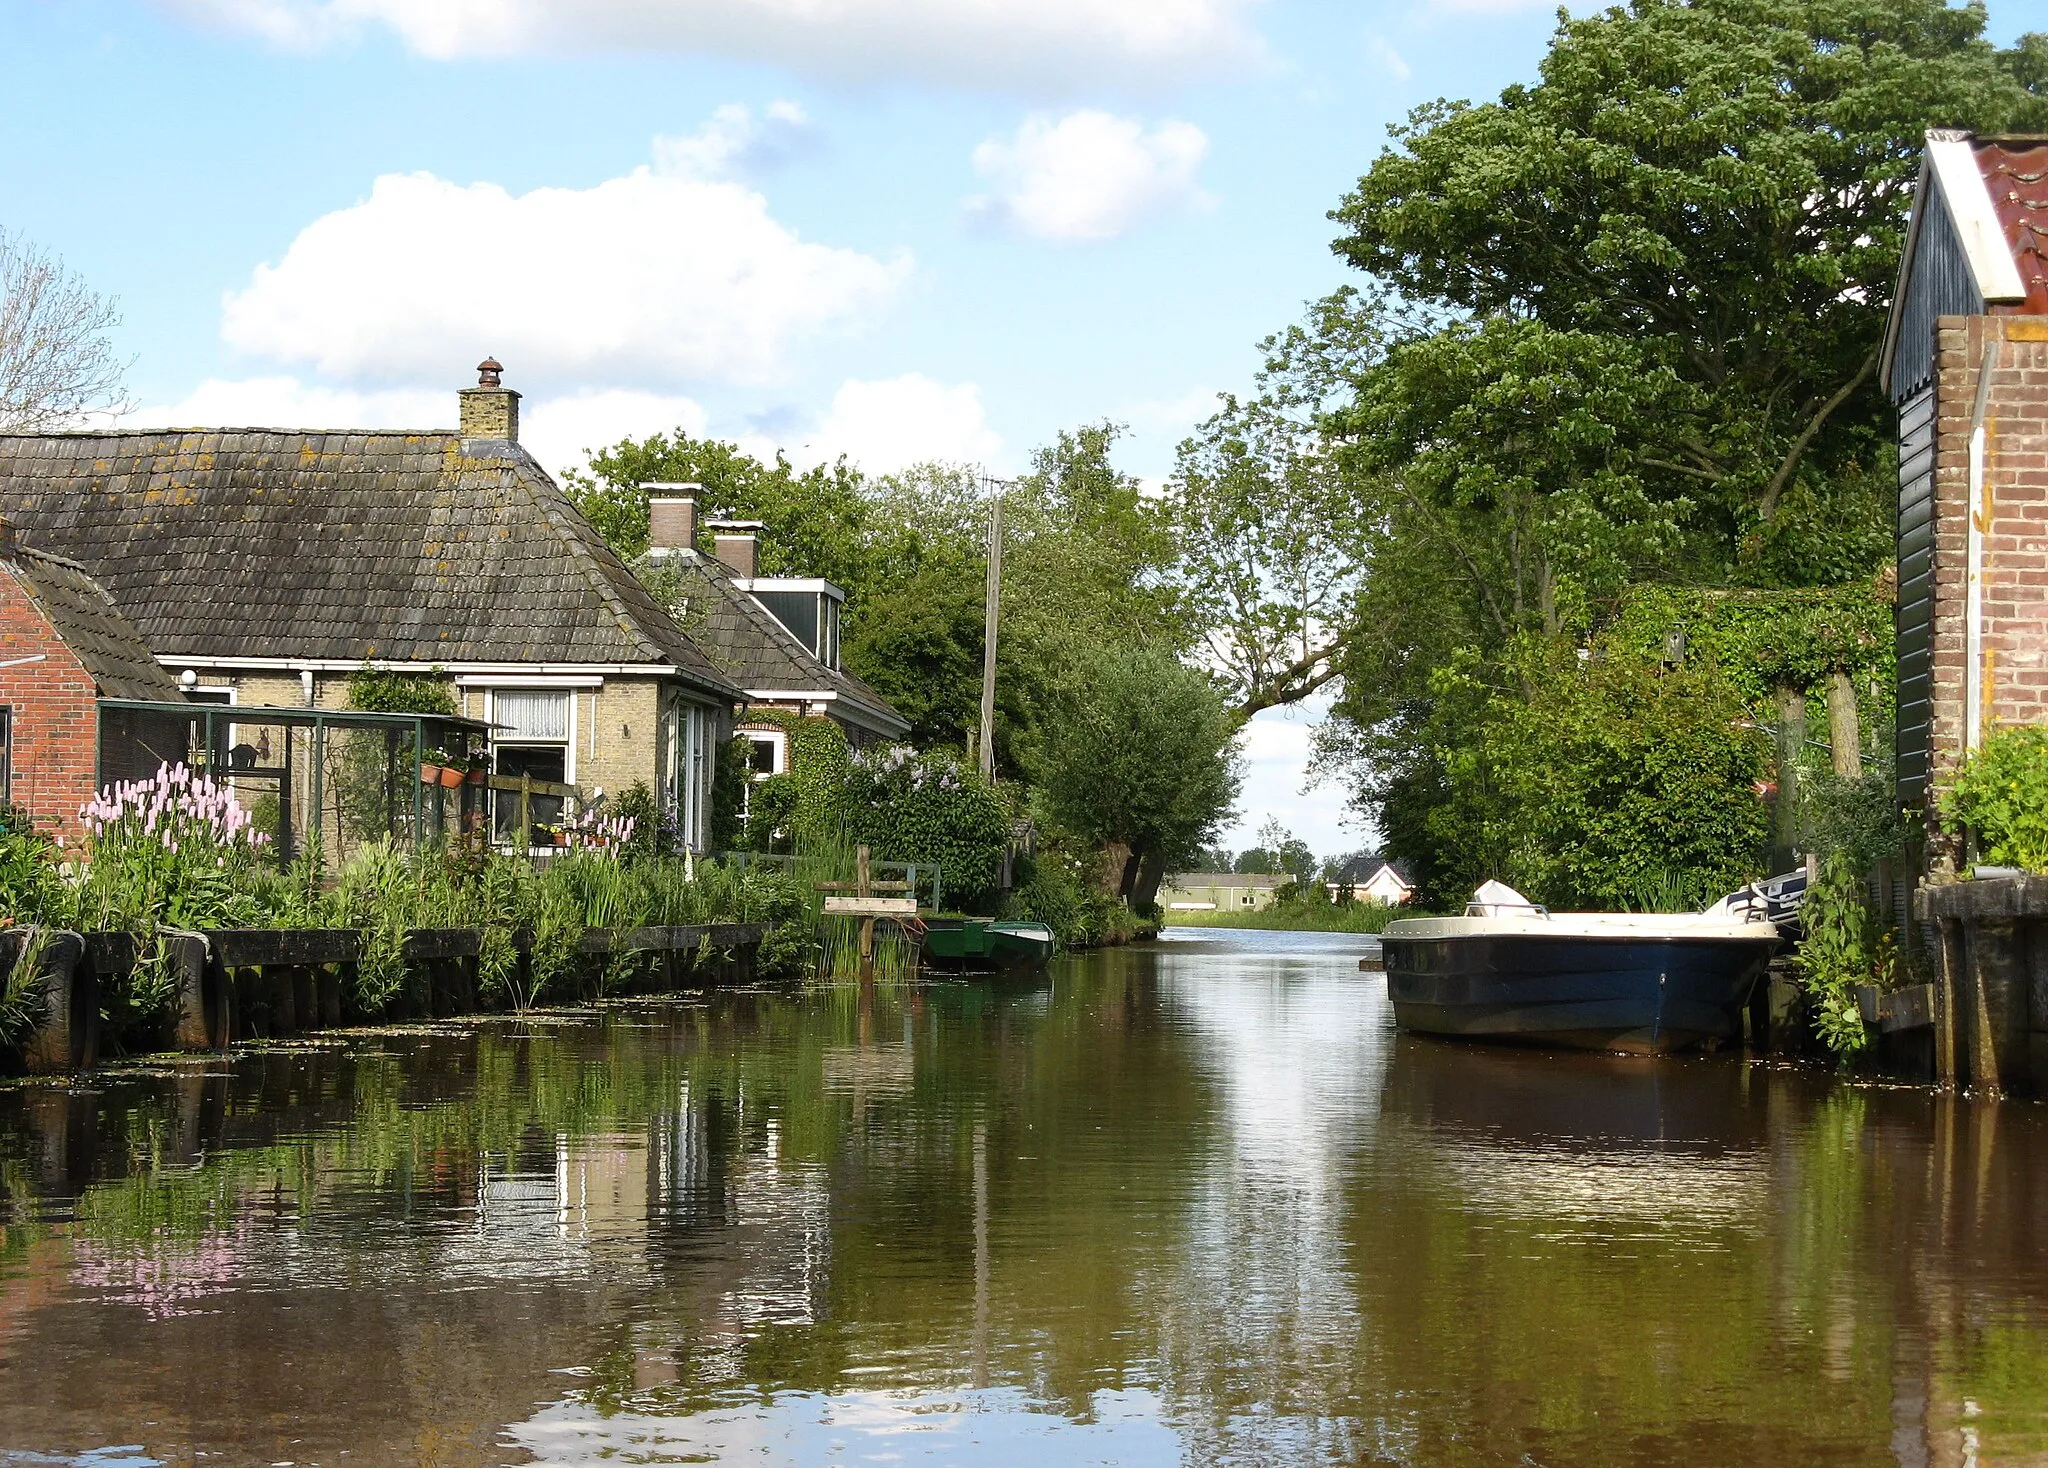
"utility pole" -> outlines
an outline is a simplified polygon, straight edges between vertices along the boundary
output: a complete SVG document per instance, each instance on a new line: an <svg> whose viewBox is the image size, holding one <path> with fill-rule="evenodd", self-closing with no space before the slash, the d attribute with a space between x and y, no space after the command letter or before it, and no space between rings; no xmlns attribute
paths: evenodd
<svg viewBox="0 0 2048 1468"><path fill-rule="evenodd" d="M1003 539L1002 518L1002 481L993 481L994 489L991 500L985 603L985 640L979 735L979 766L983 779L993 782L994 773L994 728L996 657L999 630Z"/></svg>

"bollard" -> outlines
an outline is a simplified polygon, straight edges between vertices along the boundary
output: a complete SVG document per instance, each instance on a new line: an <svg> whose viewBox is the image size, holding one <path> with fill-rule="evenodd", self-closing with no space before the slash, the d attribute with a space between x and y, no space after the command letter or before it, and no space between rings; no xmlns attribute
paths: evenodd
<svg viewBox="0 0 2048 1468"><path fill-rule="evenodd" d="M214 1006L208 1003L210 946L202 936L165 936L166 961L171 966L177 998L175 1044L180 1050L196 1051L214 1048L218 1042L214 1021Z"/></svg>
<svg viewBox="0 0 2048 1468"><path fill-rule="evenodd" d="M42 929L36 934L25 932L11 938L10 946L15 964L27 959L36 963L43 994L39 1022L21 1045L24 1067L35 1073L53 1073L90 1068L97 1060L98 1016L96 973L85 959L85 944L80 934ZM32 954L25 951L33 944L38 950Z"/></svg>

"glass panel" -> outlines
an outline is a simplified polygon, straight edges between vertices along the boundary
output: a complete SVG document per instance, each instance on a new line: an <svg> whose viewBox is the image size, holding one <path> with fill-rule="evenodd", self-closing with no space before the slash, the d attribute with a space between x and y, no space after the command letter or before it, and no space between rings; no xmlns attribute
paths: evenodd
<svg viewBox="0 0 2048 1468"><path fill-rule="evenodd" d="M818 636L818 604L821 599L818 593L807 591L760 591L753 594L758 603L772 615L804 646L816 653Z"/></svg>
<svg viewBox="0 0 2048 1468"><path fill-rule="evenodd" d="M496 773L513 779L526 774L535 780L566 784L566 749L561 746L514 747L500 747L495 753ZM528 803L532 829L528 835L528 845L550 844L552 836L539 828L561 823L564 802L561 797L533 795ZM497 841L516 843L519 839L520 794L499 789L495 793L493 830Z"/></svg>
<svg viewBox="0 0 2048 1468"><path fill-rule="evenodd" d="M569 737L570 703L571 694L567 691L535 690L499 690L494 693L492 701L492 719L495 724L505 726L496 731L499 738L565 740Z"/></svg>
<svg viewBox="0 0 2048 1468"><path fill-rule="evenodd" d="M749 735L752 746L750 766L754 775L764 777L777 773L777 743L771 736Z"/></svg>

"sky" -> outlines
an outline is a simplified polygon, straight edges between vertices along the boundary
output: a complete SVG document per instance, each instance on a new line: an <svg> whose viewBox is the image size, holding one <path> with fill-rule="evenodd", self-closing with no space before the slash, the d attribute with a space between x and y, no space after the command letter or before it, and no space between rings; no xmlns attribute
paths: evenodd
<svg viewBox="0 0 2048 1468"><path fill-rule="evenodd" d="M843 453L874 472L937 458L1013 471L1062 428L1108 419L1126 425L1119 466L1158 479L1218 393L1247 386L1259 341L1346 279L1327 216L1411 108L1438 97L1485 99L1534 74L1555 20L1548 0L150 0L0 0L0 225L50 251L120 305L133 425L449 427L455 399L486 355L524 395L522 440L552 470L581 464L584 449L679 426L814 463ZM1311 710L1262 715L1249 732L1239 848L1270 813L1324 855L1360 846L1371 834L1341 826L1342 792L1303 788ZM1994 6L1994 32L2009 40L2026 5Z"/></svg>

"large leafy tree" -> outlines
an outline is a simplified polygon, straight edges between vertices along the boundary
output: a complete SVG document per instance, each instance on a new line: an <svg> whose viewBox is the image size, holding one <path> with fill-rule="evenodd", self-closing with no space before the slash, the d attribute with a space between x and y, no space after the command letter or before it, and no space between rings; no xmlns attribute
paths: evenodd
<svg viewBox="0 0 2048 1468"><path fill-rule="evenodd" d="M1379 359L1400 323L1381 296L1346 288L1312 305L1307 320L1261 342L1264 363L1252 397L1229 396L1181 447L1165 508L1178 543L1172 576L1211 665L1220 671L1240 715L1305 698L1340 676L1340 654L1354 618L1374 513L1374 485L1352 472L1323 428L1324 415L1349 403L1359 375Z"/></svg>
<svg viewBox="0 0 2048 1468"><path fill-rule="evenodd" d="M1790 580L1843 579L1868 568L1772 554L1788 519L1876 513L1880 504L1864 490L1884 442L1884 407L1874 385L1876 355L1926 126L2009 128L2048 121L2039 36L2004 54L1984 40L1985 10L1926 0L1635 0L1628 6L1561 22L1537 85L1509 87L1495 104L1434 103L1417 110L1334 215L1345 227L1338 252L1412 297L1480 317L1504 317L1615 340L1652 367L1701 390L1701 409L1639 462L1668 481L1663 496L1696 495L1748 572Z"/></svg>
<svg viewBox="0 0 2048 1468"><path fill-rule="evenodd" d="M1163 875L1196 863L1232 812L1243 777L1235 743L1239 723L1210 679L1164 650L1139 646L1096 650L1076 663L1062 689L1056 718L1048 719L1033 762L1043 808L1058 826L1100 845L1121 845L1129 853L1120 881L1120 894L1140 913L1152 908Z"/></svg>
<svg viewBox="0 0 2048 1468"><path fill-rule="evenodd" d="M1481 106L1441 101L1416 111L1338 210L1340 254L1446 322L1401 336L1356 374L1353 395L1322 419L1378 507L1339 667L1343 696L1320 737L1329 767L1348 767L1360 804L1439 896L1499 871L1556 872L1560 852L1587 848L1595 804L1531 806L1503 789L1502 730L1539 731L1569 711L1546 704L1557 688L1526 639L1580 640L1596 629L1630 581L1826 586L1866 576L1890 555L1891 425L1873 371L1926 127L2037 127L2044 118L2042 37L2001 53L1983 39L1985 12L1926 0L1639 0L1560 25L1538 81ZM1559 884L1588 893L1584 870ZM1722 870L1701 853L1688 870ZM1513 711L1547 709L1532 725Z"/></svg>

